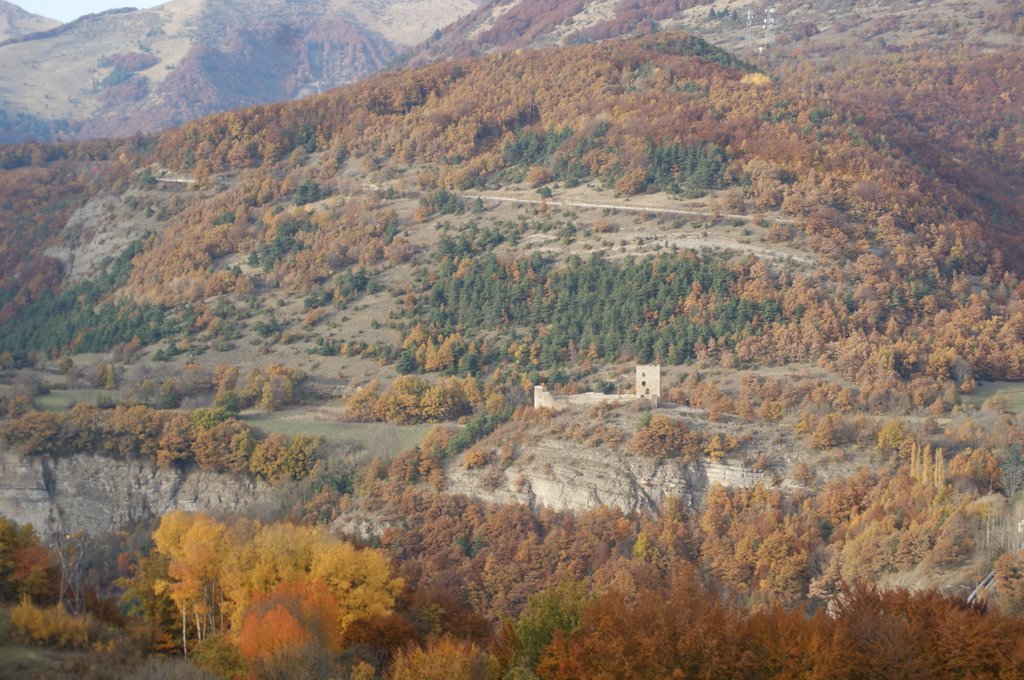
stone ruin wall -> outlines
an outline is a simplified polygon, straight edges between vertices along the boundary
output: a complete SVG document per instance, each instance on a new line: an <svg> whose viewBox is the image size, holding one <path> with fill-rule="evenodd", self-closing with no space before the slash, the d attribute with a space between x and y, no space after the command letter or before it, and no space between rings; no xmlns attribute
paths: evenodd
<svg viewBox="0 0 1024 680"><path fill-rule="evenodd" d="M590 392L572 395L553 395L544 387L539 385L534 387L534 408L544 408L555 411L561 411L571 406L592 406L603 403L629 403L641 398L633 394L611 395L595 392Z"/></svg>
<svg viewBox="0 0 1024 680"><path fill-rule="evenodd" d="M644 399L651 402L657 408L661 396L660 375L660 365L638 365L636 369L636 385L634 394L622 394L612 395L595 392L589 392L573 395L563 395L555 396L542 385L535 385L534 390L534 408L544 408L555 411L561 411L571 406L592 406L603 403L611 403L622 404Z"/></svg>

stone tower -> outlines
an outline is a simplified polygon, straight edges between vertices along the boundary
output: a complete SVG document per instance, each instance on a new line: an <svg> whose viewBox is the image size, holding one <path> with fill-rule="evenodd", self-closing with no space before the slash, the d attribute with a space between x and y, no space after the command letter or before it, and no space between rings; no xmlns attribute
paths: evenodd
<svg viewBox="0 0 1024 680"><path fill-rule="evenodd" d="M647 399L657 406L661 396L660 373L660 365L638 365L636 368L636 392L637 397Z"/></svg>

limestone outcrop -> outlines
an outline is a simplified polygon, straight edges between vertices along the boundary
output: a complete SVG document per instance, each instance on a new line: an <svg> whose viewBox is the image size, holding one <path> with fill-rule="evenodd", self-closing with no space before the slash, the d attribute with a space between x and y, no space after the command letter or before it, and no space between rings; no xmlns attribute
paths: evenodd
<svg viewBox="0 0 1024 680"><path fill-rule="evenodd" d="M233 512L242 510L265 497L270 488L265 484L226 474L158 467L148 461L112 458L87 454L54 459L24 456L0 446L0 514L20 523L30 523L44 536L55 531L69 532L84 530L94 534L102 534L152 518L175 509L198 510L210 512Z"/></svg>
<svg viewBox="0 0 1024 680"><path fill-rule="evenodd" d="M466 471L456 460L448 470L448 492L462 493L487 501L501 503L519 502L536 509L543 507L560 510L578 511L592 509L602 505L615 506L627 512L655 512L667 496L679 497L690 506L699 506L709 486L715 482L728 487L749 487L766 480L765 476L734 463L702 462L683 464L676 460L654 460L626 454L612 449L599 449L547 438L525 447L516 460L503 469L497 461L486 467Z"/></svg>

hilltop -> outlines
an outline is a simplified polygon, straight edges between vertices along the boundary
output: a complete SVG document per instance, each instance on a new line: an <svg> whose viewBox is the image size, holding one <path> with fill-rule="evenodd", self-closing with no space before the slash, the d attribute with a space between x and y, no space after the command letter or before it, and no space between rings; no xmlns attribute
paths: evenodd
<svg viewBox="0 0 1024 680"><path fill-rule="evenodd" d="M241 4L219 0L174 0L151 10L107 12L79 19L65 26L34 22L14 31L0 47L0 87L6 96L0 115L0 143L28 139L86 139L157 131L208 114L254 104L294 99L354 81L397 64L423 65L435 61L505 50L577 44L662 31L686 30L761 66L811 59L817 61L927 49L964 48L984 52L1016 45L1024 29L1024 17L1015 1L953 3L947 0L908 3L774 3L770 30L768 5L727 1L641 3L618 0L492 0L392 0L374 3L328 0ZM28 15L12 5L5 15L24 23ZM27 68L39 76L28 80L17 76Z"/></svg>
<svg viewBox="0 0 1024 680"><path fill-rule="evenodd" d="M21 38L27 35L52 29L60 26L60 22L29 13L16 5L5 0L0 0L0 43Z"/></svg>
<svg viewBox="0 0 1024 680"><path fill-rule="evenodd" d="M440 35L422 44L413 57L414 63L520 48L576 44L667 30L685 30L748 59L769 62L825 58L841 54L876 55L916 48L936 48L968 45L975 50L999 49L1019 42L1024 32L1024 15L1015 0L953 2L940 0L857 3L840 1L807 3L785 0L770 3L727 0L660 0L654 3L631 0L492 0L444 29Z"/></svg>

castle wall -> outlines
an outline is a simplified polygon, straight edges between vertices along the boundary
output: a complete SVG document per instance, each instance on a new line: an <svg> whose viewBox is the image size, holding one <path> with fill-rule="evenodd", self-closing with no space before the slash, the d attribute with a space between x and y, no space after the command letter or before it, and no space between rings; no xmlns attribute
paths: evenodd
<svg viewBox="0 0 1024 680"><path fill-rule="evenodd" d="M656 407L660 400L661 395L660 374L660 365L641 365L636 367L636 385L634 394L625 394L611 395L594 392L590 392L573 395L556 396L552 394L542 385L535 385L534 390L534 408L544 408L556 411L564 410L570 406L592 406L604 403L626 403L642 399L649 401Z"/></svg>
<svg viewBox="0 0 1024 680"><path fill-rule="evenodd" d="M534 408L544 408L555 411L561 411L571 406L592 406L604 403L627 403L639 399L635 394L610 395L596 392L590 392L572 395L562 395L556 396L552 394L543 386L537 385L534 389Z"/></svg>
<svg viewBox="0 0 1024 680"><path fill-rule="evenodd" d="M633 394L611 395L595 392L588 392L575 395L569 395L562 398L567 403L573 405L582 405L589 406L602 403L617 402L629 402L634 401L638 398Z"/></svg>
<svg viewBox="0 0 1024 680"><path fill-rule="evenodd" d="M565 407L559 407L555 397L542 385L536 385L534 388L534 408L544 408L558 411Z"/></svg>

